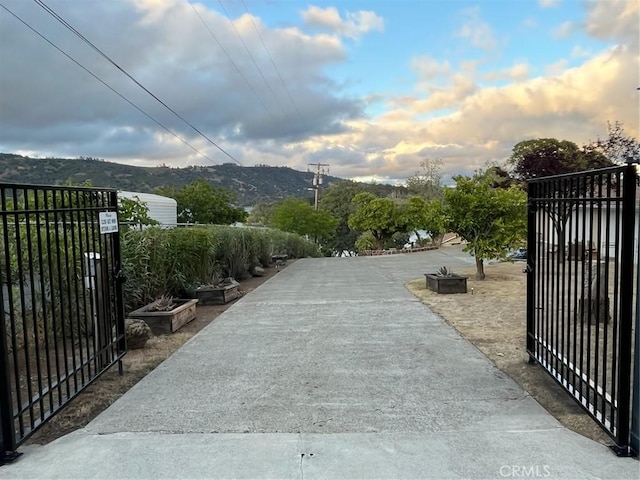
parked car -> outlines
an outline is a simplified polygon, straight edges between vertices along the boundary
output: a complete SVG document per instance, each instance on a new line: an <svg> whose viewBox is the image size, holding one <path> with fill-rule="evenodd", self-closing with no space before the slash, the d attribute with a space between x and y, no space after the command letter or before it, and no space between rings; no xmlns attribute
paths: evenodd
<svg viewBox="0 0 640 480"><path fill-rule="evenodd" d="M507 257L513 260L526 260L527 258L527 249L523 248L520 248L516 250L508 254L507 253Z"/></svg>

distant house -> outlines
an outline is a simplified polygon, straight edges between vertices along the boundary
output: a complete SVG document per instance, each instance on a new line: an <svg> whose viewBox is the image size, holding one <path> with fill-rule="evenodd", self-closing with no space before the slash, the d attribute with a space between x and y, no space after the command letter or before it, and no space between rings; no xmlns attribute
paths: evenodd
<svg viewBox="0 0 640 480"><path fill-rule="evenodd" d="M148 213L150 218L159 222L160 225L166 227L175 227L177 224L177 203L175 199L159 195L154 194L137 192L119 191L118 196L122 198L126 198L134 200L138 199L148 207Z"/></svg>

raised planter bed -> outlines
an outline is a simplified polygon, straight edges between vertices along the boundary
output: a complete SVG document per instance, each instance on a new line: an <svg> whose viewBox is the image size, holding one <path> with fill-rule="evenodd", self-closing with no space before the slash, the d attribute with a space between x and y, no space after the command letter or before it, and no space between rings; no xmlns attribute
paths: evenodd
<svg viewBox="0 0 640 480"><path fill-rule="evenodd" d="M196 293L196 297L201 304L225 304L241 296L241 292L239 290L239 283L232 279L232 282L227 285L215 286L202 286L197 288L195 292Z"/></svg>
<svg viewBox="0 0 640 480"><path fill-rule="evenodd" d="M174 332L191 321L196 318L196 309L197 299L179 299L173 301L177 304L172 310L166 311L155 311L151 310L154 304L147 305L130 313L128 318L136 318L144 320L151 329L154 334L168 334Z"/></svg>
<svg viewBox="0 0 640 480"><path fill-rule="evenodd" d="M468 277L459 275L441 276L434 274L425 274L426 280L426 288L440 294L467 293L467 281Z"/></svg>

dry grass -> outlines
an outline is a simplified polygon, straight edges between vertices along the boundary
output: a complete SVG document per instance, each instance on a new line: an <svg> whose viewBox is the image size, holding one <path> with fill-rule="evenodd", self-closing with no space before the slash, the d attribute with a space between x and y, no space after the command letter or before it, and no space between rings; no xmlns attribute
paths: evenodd
<svg viewBox="0 0 640 480"><path fill-rule="evenodd" d="M524 264L516 262L490 265L485 268L487 278L483 281L474 280L475 269L456 271L456 273L469 276L467 294L439 295L427 289L423 278L407 282L407 288L495 363L498 368L508 374L526 391L566 427L589 438L605 444L612 444L611 440L601 429L540 366L528 364L526 350L526 277L522 272Z"/></svg>

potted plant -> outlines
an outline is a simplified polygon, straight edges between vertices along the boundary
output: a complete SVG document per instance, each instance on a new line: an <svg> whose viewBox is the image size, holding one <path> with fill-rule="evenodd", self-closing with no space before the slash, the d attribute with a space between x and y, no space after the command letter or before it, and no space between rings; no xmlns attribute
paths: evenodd
<svg viewBox="0 0 640 480"><path fill-rule="evenodd" d="M228 277L221 279L215 272L212 277L212 281L208 284L198 287L195 291L196 297L201 304L225 304L243 295L239 289L239 284L233 277Z"/></svg>
<svg viewBox="0 0 640 480"><path fill-rule="evenodd" d="M428 289L440 294L457 293L467 293L467 277L458 275L454 273L446 267L441 267L436 273L425 274L426 280L426 286Z"/></svg>
<svg viewBox="0 0 640 480"><path fill-rule="evenodd" d="M154 334L165 334L174 332L194 319L196 315L196 309L197 299L174 299L169 295L162 295L152 303L134 311L129 314L129 318L135 318L144 320L151 329Z"/></svg>

